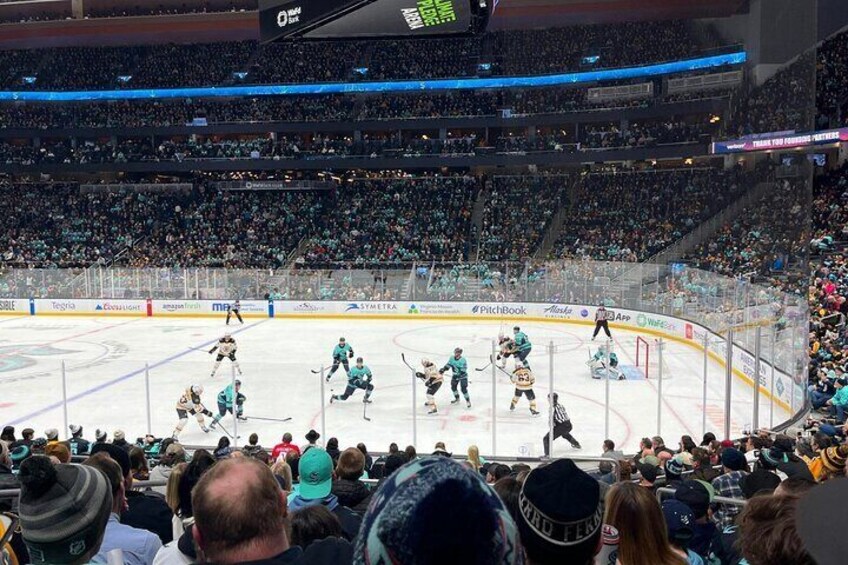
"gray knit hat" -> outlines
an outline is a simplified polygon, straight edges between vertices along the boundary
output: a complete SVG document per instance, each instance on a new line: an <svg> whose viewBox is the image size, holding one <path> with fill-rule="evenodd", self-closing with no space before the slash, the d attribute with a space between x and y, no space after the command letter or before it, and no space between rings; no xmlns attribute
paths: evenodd
<svg viewBox="0 0 848 565"><path fill-rule="evenodd" d="M34 564L58 563L77 563L84 557L92 557L98 551L111 511L112 499L110 486L105 476L95 468L66 464L52 465L49 458L42 456L34 456L22 463L19 478L21 483L20 512L22 536Z"/></svg>

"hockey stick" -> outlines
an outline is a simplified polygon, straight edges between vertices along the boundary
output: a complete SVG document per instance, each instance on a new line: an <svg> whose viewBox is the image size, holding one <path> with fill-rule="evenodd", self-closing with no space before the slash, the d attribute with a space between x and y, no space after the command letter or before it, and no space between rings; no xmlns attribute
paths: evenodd
<svg viewBox="0 0 848 565"><path fill-rule="evenodd" d="M401 353L401 357L403 362L411 371L415 372L415 369L409 364L405 358L405 354L403 353Z"/></svg>
<svg viewBox="0 0 848 565"><path fill-rule="evenodd" d="M250 419L255 420L267 421L278 422L287 422L292 420L292 418L290 417L282 419L274 418L261 417L251 416Z"/></svg>
<svg viewBox="0 0 848 565"><path fill-rule="evenodd" d="M484 371L490 367L494 361L490 353L489 359L489 363L488 363L483 367L479 368L475 368L475 371L480 372Z"/></svg>
<svg viewBox="0 0 848 565"><path fill-rule="evenodd" d="M327 367L323 367L317 370L312 370L310 371L314 374L319 374L327 369Z"/></svg>
<svg viewBox="0 0 848 565"><path fill-rule="evenodd" d="M363 417L365 421L371 422L371 418L370 418L366 415L367 407L369 403L370 402L364 401L363 402Z"/></svg>
<svg viewBox="0 0 848 565"><path fill-rule="evenodd" d="M233 440L238 440L242 436L235 436L230 432L227 429L222 423L218 422L217 427L218 428ZM213 431L212 427L209 431Z"/></svg>

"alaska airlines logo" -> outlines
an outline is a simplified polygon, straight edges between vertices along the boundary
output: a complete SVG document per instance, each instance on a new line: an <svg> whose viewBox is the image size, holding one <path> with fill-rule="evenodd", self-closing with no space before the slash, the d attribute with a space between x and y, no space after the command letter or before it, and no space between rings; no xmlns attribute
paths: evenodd
<svg viewBox="0 0 848 565"><path fill-rule="evenodd" d="M79 351L55 348L51 346L36 346L30 347L18 345L0 346L0 372L8 372L27 368L36 365L40 357L67 355L77 353Z"/></svg>

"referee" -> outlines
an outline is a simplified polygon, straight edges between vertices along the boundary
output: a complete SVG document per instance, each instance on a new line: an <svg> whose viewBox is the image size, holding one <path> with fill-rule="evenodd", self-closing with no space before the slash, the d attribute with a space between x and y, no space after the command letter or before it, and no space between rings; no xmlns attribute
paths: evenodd
<svg viewBox="0 0 848 565"><path fill-rule="evenodd" d="M601 328L603 328L608 338L612 338L610 330L608 324L608 313L603 305L600 305L596 311L595 317L595 321L596 325L592 338L593 341L596 338Z"/></svg>
<svg viewBox="0 0 848 565"><path fill-rule="evenodd" d="M555 391L548 395L550 407L553 412L553 439L561 437L569 441L572 447L576 449L581 449L581 445L570 433L573 427L567 412L563 406L558 403L558 395ZM550 432L543 437L543 442L545 457L549 457L551 448Z"/></svg>

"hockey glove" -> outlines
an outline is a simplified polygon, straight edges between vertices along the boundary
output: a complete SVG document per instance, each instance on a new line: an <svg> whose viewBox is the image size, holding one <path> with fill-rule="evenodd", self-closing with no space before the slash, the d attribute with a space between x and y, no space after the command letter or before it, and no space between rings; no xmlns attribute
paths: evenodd
<svg viewBox="0 0 848 565"><path fill-rule="evenodd" d="M349 359L354 357L354 353L355 352L351 351L348 354Z"/></svg>
<svg viewBox="0 0 848 565"><path fill-rule="evenodd" d="M415 374L416 378L418 378L424 380L425 378L425 374L421 372L416 372Z"/></svg>

